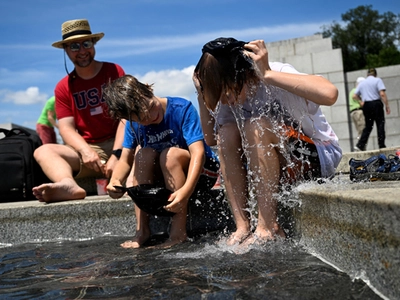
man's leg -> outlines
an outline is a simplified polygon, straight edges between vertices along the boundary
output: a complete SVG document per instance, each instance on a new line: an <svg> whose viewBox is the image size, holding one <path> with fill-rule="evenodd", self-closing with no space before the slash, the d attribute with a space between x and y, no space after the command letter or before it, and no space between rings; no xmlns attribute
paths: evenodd
<svg viewBox="0 0 400 300"><path fill-rule="evenodd" d="M386 148L385 141L385 123L384 106L382 102L383 101L374 101L375 107L375 120L377 127L378 142L379 148Z"/></svg>
<svg viewBox="0 0 400 300"><path fill-rule="evenodd" d="M372 131L375 117L374 114L373 104L370 103L372 102L365 102L364 105L363 110L365 121L365 127L359 140L357 144L357 146L359 149L364 151L368 142L369 136Z"/></svg>
<svg viewBox="0 0 400 300"><path fill-rule="evenodd" d="M73 177L73 172L79 172L80 168L80 159L77 153L68 146L56 144L44 144L34 151L34 157L46 175L53 183L47 183L33 188L33 193L38 200L42 202L54 202L68 200L82 199L86 197L86 191L79 186L75 181Z"/></svg>
<svg viewBox="0 0 400 300"><path fill-rule="evenodd" d="M361 109L352 112L351 116L355 125L357 132L357 139L359 139L360 138L365 127L365 120L363 112Z"/></svg>

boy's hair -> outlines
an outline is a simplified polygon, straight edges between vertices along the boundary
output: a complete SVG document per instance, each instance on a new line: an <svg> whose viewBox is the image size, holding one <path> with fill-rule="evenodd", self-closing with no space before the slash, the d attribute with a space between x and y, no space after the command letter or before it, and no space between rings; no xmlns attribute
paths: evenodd
<svg viewBox="0 0 400 300"><path fill-rule="evenodd" d="M214 110L221 96L222 92L233 91L237 98L240 94L245 83L252 80L256 83L259 79L255 70L253 61L244 52L244 47L245 42L239 41L233 38L218 38L204 45L202 51L202 55L194 71L195 75L200 82L201 92L207 108Z"/></svg>
<svg viewBox="0 0 400 300"><path fill-rule="evenodd" d="M132 115L135 115L139 120L149 115L149 108L150 100L154 97L152 85L144 84L140 82L132 75L124 75L110 83L103 89L103 96L108 106L108 110L111 117L115 119L126 119L132 122Z"/></svg>

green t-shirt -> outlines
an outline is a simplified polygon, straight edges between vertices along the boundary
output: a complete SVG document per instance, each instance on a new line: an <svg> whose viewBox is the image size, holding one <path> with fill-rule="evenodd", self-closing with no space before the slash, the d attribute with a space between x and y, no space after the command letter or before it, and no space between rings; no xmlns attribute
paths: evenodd
<svg viewBox="0 0 400 300"><path fill-rule="evenodd" d="M45 125L50 127L54 127L53 126L49 121L47 115L48 111L53 111L54 113L54 118L56 118L55 109L55 96L52 96L52 97L48 99L45 105L37 122L37 123Z"/></svg>
<svg viewBox="0 0 400 300"><path fill-rule="evenodd" d="M360 102L354 99L353 100L354 91L355 93L355 88L354 88L350 91L349 96L349 110L351 111L355 109L357 109L361 107Z"/></svg>

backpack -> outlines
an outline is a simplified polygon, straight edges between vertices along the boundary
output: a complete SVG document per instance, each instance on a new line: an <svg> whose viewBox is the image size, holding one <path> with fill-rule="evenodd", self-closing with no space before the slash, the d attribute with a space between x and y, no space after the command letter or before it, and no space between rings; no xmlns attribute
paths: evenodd
<svg viewBox="0 0 400 300"><path fill-rule="evenodd" d="M35 149L42 145L40 138L37 134L29 132L21 128L14 128L10 130L2 128L0 128L0 133L6 135L0 139L0 202L20 201L31 200L35 199L32 192L32 188L44 182L48 182L47 178L36 161L33 156Z"/></svg>

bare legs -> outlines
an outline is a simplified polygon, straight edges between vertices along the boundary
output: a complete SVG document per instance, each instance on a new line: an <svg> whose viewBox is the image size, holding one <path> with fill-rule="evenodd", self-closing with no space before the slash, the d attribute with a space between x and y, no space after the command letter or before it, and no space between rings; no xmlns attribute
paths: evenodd
<svg viewBox="0 0 400 300"><path fill-rule="evenodd" d="M278 236L285 237L284 233L277 221L277 201L273 196L278 192L280 177L280 163L279 154L275 145L279 144L279 140L275 133L268 130L270 123L264 117L253 123L247 122L245 128L245 134L248 140L249 146L249 167L253 174L261 179L253 182L256 195L258 207L258 222L252 240L261 239L260 241L273 240Z"/></svg>
<svg viewBox="0 0 400 300"><path fill-rule="evenodd" d="M186 174L190 159L189 151L177 148L170 148L165 150L160 154L149 148L142 148L136 154L134 162L135 162L132 182L133 185L142 184L153 184L162 173L167 190L175 191L184 185L186 178ZM187 202L182 204L181 210L172 217L171 229L169 239L158 247L167 248L187 240L186 226L187 212ZM139 248L148 240L151 234L149 223L149 215L135 206L135 210L137 219L136 235L132 240L124 242L121 246L125 248Z"/></svg>
<svg viewBox="0 0 400 300"><path fill-rule="evenodd" d="M258 240L266 241L275 239L278 236L285 236L277 221L277 202L273 195L278 191L279 185L280 167L279 154L276 149L271 145L277 145L279 141L277 135L267 130L271 124L266 119L261 119L253 124L246 120L244 132L247 139L248 146L245 151L248 151L248 168L258 179L255 183L255 191L257 200L258 212L258 219L256 229L252 235L250 226L251 226L249 217L245 210L247 207L247 199L248 189L246 171L243 165L242 152L243 154L242 144L240 134L236 124L232 123L224 124L219 130L219 137L221 168L224 179L227 195L236 224L236 230L230 237L227 242L229 246L236 243L241 243L248 237L246 244L252 243Z"/></svg>
<svg viewBox="0 0 400 300"><path fill-rule="evenodd" d="M135 212L137 221L136 228L136 233L135 237L131 240L126 241L120 245L122 246L120 247L127 248L138 248L146 242L150 237L151 233L149 225L149 215L143 211L141 210L135 205Z"/></svg>
<svg viewBox="0 0 400 300"><path fill-rule="evenodd" d="M177 148L169 148L162 152L160 161L166 187L172 191L176 191L182 187L185 183L189 164L191 157L189 152L185 150ZM187 213L188 201L180 201L181 206L180 209L172 218L170 234L169 240L160 246L163 247L170 247L176 244L183 242L187 239L186 225L187 219Z"/></svg>
<svg viewBox="0 0 400 300"><path fill-rule="evenodd" d="M153 184L156 179L156 173L159 169L159 164L155 163L158 158L159 154L155 151L150 148L140 148L135 155L133 170L133 175L131 171L129 175L133 177L128 177L127 182L132 183L132 187L139 184ZM137 221L136 228L136 234L134 238L121 244L122 248L138 248L142 245L150 238L151 232L149 224L149 215L140 209L135 205L135 212Z"/></svg>
<svg viewBox="0 0 400 300"><path fill-rule="evenodd" d="M47 183L33 188L33 193L38 200L42 202L54 202L68 200L82 199L86 197L86 191L77 184L73 178L73 171L78 172L80 169L80 160L78 154L73 150L65 145L51 144L45 144L40 147L34 152L34 156L46 175L54 183Z"/></svg>
<svg viewBox="0 0 400 300"><path fill-rule="evenodd" d="M244 210L247 208L247 185L246 174L247 174L243 160L243 153L240 135L236 123L227 123L219 129L219 155L221 166L221 170L224 180L227 197L230 203L232 213L234 217L236 225L236 230L230 237L227 242L230 246L236 243L240 243L249 236L250 230L250 222L248 213Z"/></svg>

